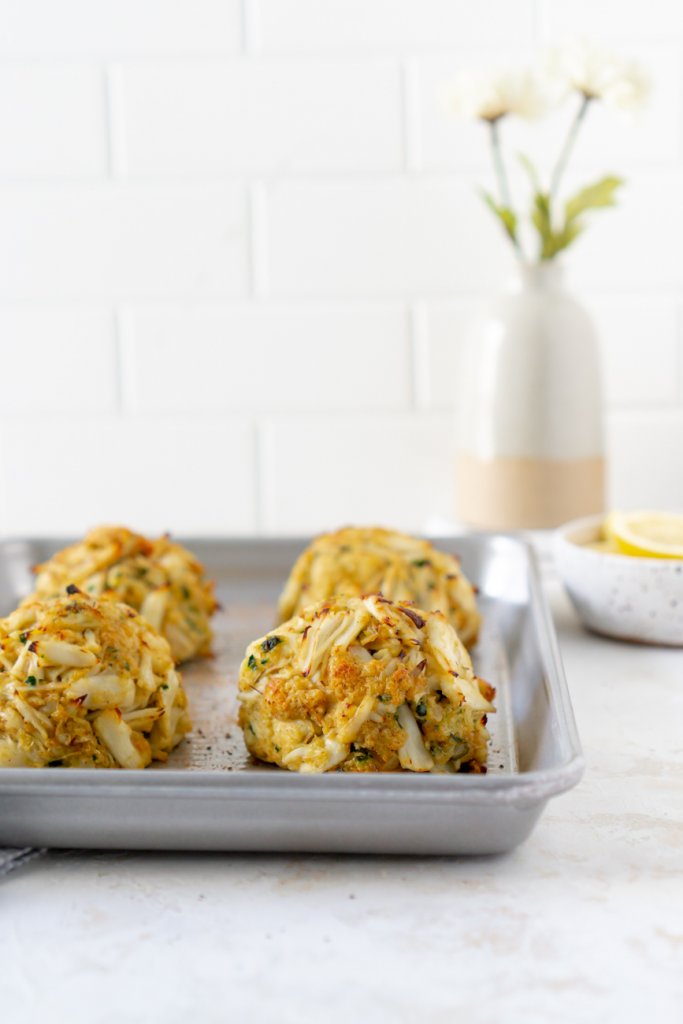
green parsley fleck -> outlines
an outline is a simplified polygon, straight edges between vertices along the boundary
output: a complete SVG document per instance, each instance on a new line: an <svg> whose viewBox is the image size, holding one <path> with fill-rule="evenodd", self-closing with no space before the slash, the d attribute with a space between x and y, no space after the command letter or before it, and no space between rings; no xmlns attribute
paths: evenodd
<svg viewBox="0 0 683 1024"><path fill-rule="evenodd" d="M167 683L162 683L160 688L164 690L167 690L169 687Z"/></svg>
<svg viewBox="0 0 683 1024"><path fill-rule="evenodd" d="M275 648L279 644L282 642L282 638L278 636L268 636L263 640L261 644L261 648L264 653L267 653Z"/></svg>
<svg viewBox="0 0 683 1024"><path fill-rule="evenodd" d="M247 667L252 671L256 669L257 665L257 661L254 655L250 653L247 663Z"/></svg>
<svg viewBox="0 0 683 1024"><path fill-rule="evenodd" d="M19 637L21 643L26 643L29 638L29 633L27 632L22 632Z"/></svg>
<svg viewBox="0 0 683 1024"><path fill-rule="evenodd" d="M26 680L27 684L30 686L34 686L37 684L37 680L35 676L33 675L29 675Z"/></svg>
<svg viewBox="0 0 683 1024"><path fill-rule="evenodd" d="M386 694L381 694L378 696L378 700L383 703L389 703L391 698L390 699L390 695Z"/></svg>
<svg viewBox="0 0 683 1024"><path fill-rule="evenodd" d="M425 700L421 699L416 706L416 713L418 717L423 718L427 715L427 706Z"/></svg>
<svg viewBox="0 0 683 1024"><path fill-rule="evenodd" d="M373 752L364 747L352 744L352 752L353 752L355 761L359 763L363 763L373 758Z"/></svg>
<svg viewBox="0 0 683 1024"><path fill-rule="evenodd" d="M426 566L431 565L430 559L420 559L412 561L412 565L417 568L422 568Z"/></svg>

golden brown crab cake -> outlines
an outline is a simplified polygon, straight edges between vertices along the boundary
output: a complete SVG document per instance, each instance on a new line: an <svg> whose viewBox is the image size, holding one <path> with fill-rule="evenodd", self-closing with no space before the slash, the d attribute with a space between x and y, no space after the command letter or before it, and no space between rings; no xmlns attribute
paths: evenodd
<svg viewBox="0 0 683 1024"><path fill-rule="evenodd" d="M49 598L61 593L68 584L73 583L86 593L96 596L110 596L126 603L141 613L146 620L169 641L174 658L180 662L210 653L212 636L209 619L217 607L211 582L205 579L203 567L188 550L165 537L152 541L125 528L103 526L91 530L81 542L65 548L34 570L37 574L35 596Z"/></svg>
<svg viewBox="0 0 683 1024"><path fill-rule="evenodd" d="M452 626L441 613L418 610L412 604L392 602L379 594L362 598L342 596L312 605L248 647L239 677L240 721L249 751L258 758L298 772L320 772L335 769L350 771L486 771L487 754L486 716L493 711L494 689L474 676L469 655Z"/></svg>
<svg viewBox="0 0 683 1024"><path fill-rule="evenodd" d="M279 601L279 621L285 621L310 604L344 594L355 596L371 593L381 593L392 601L414 601L418 607L431 611L442 611L467 647L476 643L480 620L473 587L462 571L457 557L437 550L427 541L386 529L349 527L317 537L299 557L292 569Z"/></svg>
<svg viewBox="0 0 683 1024"><path fill-rule="evenodd" d="M186 697L167 642L128 604L85 595L72 585L64 596L49 600L29 599L0 623L0 766L43 766L144 768L154 759L163 761L191 728Z"/></svg>

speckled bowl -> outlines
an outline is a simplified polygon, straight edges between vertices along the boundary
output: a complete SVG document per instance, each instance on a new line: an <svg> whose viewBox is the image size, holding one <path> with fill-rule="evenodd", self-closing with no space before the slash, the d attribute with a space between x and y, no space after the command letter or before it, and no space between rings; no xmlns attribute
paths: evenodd
<svg viewBox="0 0 683 1024"><path fill-rule="evenodd" d="M683 560L634 557L605 553L581 546L598 539L602 517L597 516L569 522L555 533L555 557L563 582L580 618L587 627L599 633L635 642L683 646Z"/></svg>

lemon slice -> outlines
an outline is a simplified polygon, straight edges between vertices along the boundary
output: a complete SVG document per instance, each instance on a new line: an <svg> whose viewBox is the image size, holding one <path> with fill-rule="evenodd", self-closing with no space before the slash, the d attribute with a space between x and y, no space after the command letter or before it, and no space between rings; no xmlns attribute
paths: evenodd
<svg viewBox="0 0 683 1024"><path fill-rule="evenodd" d="M612 541L623 554L634 556L664 558L683 558L683 515L651 511L640 511L631 513L612 513L604 523L604 532L607 540Z"/></svg>

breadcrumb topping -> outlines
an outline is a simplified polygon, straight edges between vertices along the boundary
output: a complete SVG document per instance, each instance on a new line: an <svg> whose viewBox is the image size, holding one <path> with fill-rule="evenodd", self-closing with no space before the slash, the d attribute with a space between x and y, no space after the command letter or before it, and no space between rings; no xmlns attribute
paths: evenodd
<svg viewBox="0 0 683 1024"><path fill-rule="evenodd" d="M387 529L348 527L319 537L298 557L279 601L279 619L284 621L299 613L308 605L343 594L356 597L370 593L381 593L392 601L412 601L420 608L430 611L440 610L454 626L464 644L469 647L476 642L480 621L474 589L462 571L457 557L436 550L430 542Z"/></svg>
<svg viewBox="0 0 683 1024"><path fill-rule="evenodd" d="M210 653L212 637L210 619L217 606L212 583L205 579L203 565L188 551L165 536L153 541L122 527L101 526L90 531L82 542L67 547L34 570L37 575L35 595L46 599L61 593L68 584L74 583L85 593L96 597L111 596L132 606L169 642L175 660L181 662Z"/></svg>

